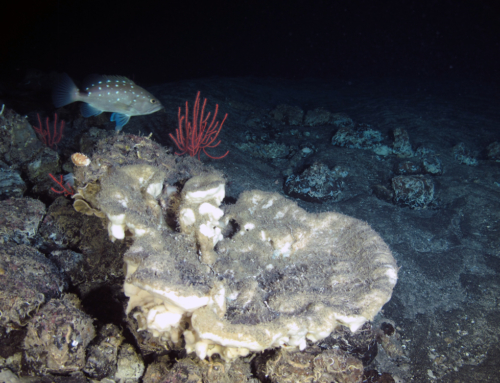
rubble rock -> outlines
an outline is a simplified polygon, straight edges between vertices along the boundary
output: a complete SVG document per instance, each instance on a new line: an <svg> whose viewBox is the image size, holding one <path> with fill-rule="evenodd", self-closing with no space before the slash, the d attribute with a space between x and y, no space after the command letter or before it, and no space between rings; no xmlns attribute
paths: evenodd
<svg viewBox="0 0 500 383"><path fill-rule="evenodd" d="M93 319L79 309L80 302L76 296L71 294L65 294L62 299L53 299L35 314L28 324L28 332L24 341L25 359L29 370L39 373L43 372L63 374L79 371L85 366L86 347L95 336L95 331L93 325Z"/></svg>

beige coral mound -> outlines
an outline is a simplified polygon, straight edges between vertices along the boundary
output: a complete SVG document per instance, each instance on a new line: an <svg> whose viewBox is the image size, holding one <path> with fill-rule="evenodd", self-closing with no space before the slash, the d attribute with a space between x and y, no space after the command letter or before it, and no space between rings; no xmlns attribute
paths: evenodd
<svg viewBox="0 0 500 383"><path fill-rule="evenodd" d="M159 151L151 141L131 136L109 139L100 143L103 148L94 154L90 165L77 170L79 199L86 203L77 206L84 213L97 214L105 219L111 240L131 239L133 243L124 256L126 267L125 293L129 298L127 313L129 320L135 324L134 332L165 346L185 347L188 352L194 352L202 359L217 353L227 361L250 353L283 346L303 350L309 341L318 341L325 338L340 324L354 332L375 316L390 298L397 279L397 265L388 247L376 232L365 222L334 212L315 214L307 212L279 194L255 190L242 193L234 205L220 206L225 197L225 182L222 174L189 159L174 160L172 156ZM130 149L140 147L140 156Z"/></svg>

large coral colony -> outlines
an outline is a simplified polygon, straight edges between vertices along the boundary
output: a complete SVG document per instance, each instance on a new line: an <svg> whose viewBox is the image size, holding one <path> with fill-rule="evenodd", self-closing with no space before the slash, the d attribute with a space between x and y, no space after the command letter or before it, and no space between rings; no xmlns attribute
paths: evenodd
<svg viewBox="0 0 500 383"><path fill-rule="evenodd" d="M129 138L123 137L105 141L99 151L94 153L88 166L76 168L75 175L77 182L75 200L86 202L91 213L97 212L107 220L108 233L112 241L131 238L134 242L124 255L126 267L125 293L129 298L126 313L135 319L138 330L146 331L165 344L176 348L183 344L187 352L195 352L200 359L217 354L229 361L253 352L284 346L305 350L308 340L315 342L326 337L340 324L354 332L374 317L389 299L397 279L397 267L388 246L365 222L337 213L310 214L279 194L254 190L242 193L235 205L220 206L225 196L225 178L217 171L192 161L178 163L172 155L158 153L158 147L145 138L141 140L141 159L134 155L124 158L117 164L111 157ZM167 225L161 206L156 200L178 198L176 215L179 230L175 231ZM184 184L180 193L164 194L169 185L176 185L180 180ZM180 167L193 176L186 180L180 178Z"/></svg>

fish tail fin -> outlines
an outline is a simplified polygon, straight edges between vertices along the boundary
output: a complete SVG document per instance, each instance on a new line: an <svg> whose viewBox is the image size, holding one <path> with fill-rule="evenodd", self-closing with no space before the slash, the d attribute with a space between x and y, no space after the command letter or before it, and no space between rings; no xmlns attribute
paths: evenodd
<svg viewBox="0 0 500 383"><path fill-rule="evenodd" d="M58 108L69 104L77 100L79 89L70 77L65 73L59 77L54 86L52 96L53 102L56 108Z"/></svg>

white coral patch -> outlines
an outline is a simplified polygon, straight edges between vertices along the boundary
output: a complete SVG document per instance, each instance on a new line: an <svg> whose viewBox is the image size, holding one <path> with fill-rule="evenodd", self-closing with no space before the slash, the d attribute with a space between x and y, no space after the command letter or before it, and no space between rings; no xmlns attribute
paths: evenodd
<svg viewBox="0 0 500 383"><path fill-rule="evenodd" d="M123 239L125 235L124 233L125 223L124 225L125 219L125 214L120 214L116 215L108 215L109 222L108 227L108 232L111 237L117 239Z"/></svg>
<svg viewBox="0 0 500 383"><path fill-rule="evenodd" d="M124 239L125 234L124 231L124 225L116 225L110 224L108 228L108 232L110 236L116 239Z"/></svg>
<svg viewBox="0 0 500 383"><path fill-rule="evenodd" d="M210 216L212 220L219 220L223 215L224 214L222 210L215 206L209 203L204 202L200 205L199 209L199 213L202 215L208 215Z"/></svg>
<svg viewBox="0 0 500 383"><path fill-rule="evenodd" d="M199 229L200 233L209 238L212 238L214 247L220 240L224 239L223 238L220 228L216 226L209 224L202 224Z"/></svg>
<svg viewBox="0 0 500 383"><path fill-rule="evenodd" d="M255 227L256 226L252 223L248 223L243 226L243 227L246 231L253 230Z"/></svg>
<svg viewBox="0 0 500 383"><path fill-rule="evenodd" d="M161 193L163 188L163 183L152 183L147 187L146 192L152 196L153 198L157 198Z"/></svg>
<svg viewBox="0 0 500 383"><path fill-rule="evenodd" d="M195 223L196 219L195 218L195 214L193 210L191 209L186 208L181 210L180 213L179 219L183 225L184 224L186 226L190 226Z"/></svg>
<svg viewBox="0 0 500 383"><path fill-rule="evenodd" d="M216 187L211 189L199 191L188 192L185 197L186 202L191 203L198 203L207 201L214 198L216 205L220 205L225 196L225 188L224 184L221 184Z"/></svg>
<svg viewBox="0 0 500 383"><path fill-rule="evenodd" d="M149 312L147 317L148 327L149 328L160 331L170 331L174 327L178 326L182 317L182 314L169 312L164 309L165 308L160 307L159 309L151 309Z"/></svg>

